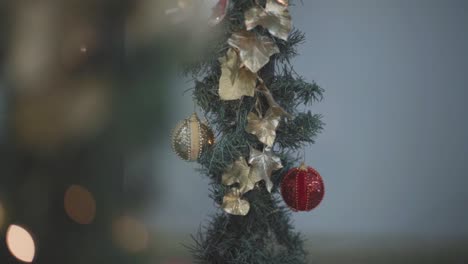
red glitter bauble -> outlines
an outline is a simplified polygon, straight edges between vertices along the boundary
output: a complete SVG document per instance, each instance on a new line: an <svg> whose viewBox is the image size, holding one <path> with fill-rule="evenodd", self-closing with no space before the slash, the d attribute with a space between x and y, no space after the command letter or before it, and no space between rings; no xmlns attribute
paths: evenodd
<svg viewBox="0 0 468 264"><path fill-rule="evenodd" d="M319 205L324 196L324 184L321 176L316 170L303 164L301 167L290 169L283 179L281 185L281 193L283 198L287 205L295 211L310 211Z"/></svg>

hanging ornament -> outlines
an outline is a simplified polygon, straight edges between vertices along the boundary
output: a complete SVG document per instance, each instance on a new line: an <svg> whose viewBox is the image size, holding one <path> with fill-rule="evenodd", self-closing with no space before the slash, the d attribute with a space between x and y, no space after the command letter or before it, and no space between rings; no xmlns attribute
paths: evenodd
<svg viewBox="0 0 468 264"><path fill-rule="evenodd" d="M219 95L222 100L236 100L242 98L242 96L249 96L253 97L255 93L255 87L257 78L257 74L253 73L245 67L241 67L240 59L239 56L235 50L231 48L228 51L225 57L222 57L218 60L221 64L222 73L219 82Z"/></svg>
<svg viewBox="0 0 468 264"><path fill-rule="evenodd" d="M256 183L263 179L257 177L259 174L251 173L251 169L248 165L244 157L241 157L228 167L222 176L222 184L229 186L235 184L239 184L239 191L243 194L253 189Z"/></svg>
<svg viewBox="0 0 468 264"><path fill-rule="evenodd" d="M270 193L273 186L273 184L270 178L273 171L283 168L280 158L274 155L273 155L272 151L270 147L265 147L263 152L257 150L253 148L250 148L250 153L249 162L252 166L251 167L251 173L255 174L255 176L252 176L264 180L267 189Z"/></svg>
<svg viewBox="0 0 468 264"><path fill-rule="evenodd" d="M239 215L244 216L248 214L250 207L250 206L249 202L241 197L242 195L241 191L237 188L232 188L223 198L223 202L222 207L224 210L226 212L233 215Z"/></svg>
<svg viewBox="0 0 468 264"><path fill-rule="evenodd" d="M196 113L193 113L190 117L178 123L172 134L172 145L173 149L179 157L185 160L192 161L197 160L206 149L210 146L214 144L214 135L212 130L205 124L200 121Z"/></svg>
<svg viewBox="0 0 468 264"><path fill-rule="evenodd" d="M272 35L283 40L287 41L290 31L291 33L292 25L291 16L288 10L288 7L285 1L280 2L277 0L267 0L266 6L264 9L261 5L256 5L251 8L245 12L245 24L248 31L254 28L259 25L263 27L269 31Z"/></svg>
<svg viewBox="0 0 468 264"><path fill-rule="evenodd" d="M276 111L271 107L266 113L263 118L256 115L255 113L251 112L248 114L247 119L248 122L246 128L246 132L251 134L256 135L260 142L261 142L267 146L272 147L275 141L276 135L276 130L279 124L281 118L281 114Z"/></svg>
<svg viewBox="0 0 468 264"><path fill-rule="evenodd" d="M209 24L212 26L214 26L220 23L225 18L229 4L229 0L219 0L217 4L213 7L213 11L211 16L209 20Z"/></svg>
<svg viewBox="0 0 468 264"><path fill-rule="evenodd" d="M279 53L279 49L275 43L267 36L257 36L255 33L248 31L243 30L232 34L231 38L228 40L228 44L232 47L238 49L241 61L251 72L255 73L259 70L269 62L270 58L273 54Z"/></svg>
<svg viewBox="0 0 468 264"><path fill-rule="evenodd" d="M288 171L288 172L283 179L281 185L281 193L283 198L287 205L295 211L310 211L319 205L324 196L324 183L319 173L314 169L303 164L298 168L294 168Z"/></svg>

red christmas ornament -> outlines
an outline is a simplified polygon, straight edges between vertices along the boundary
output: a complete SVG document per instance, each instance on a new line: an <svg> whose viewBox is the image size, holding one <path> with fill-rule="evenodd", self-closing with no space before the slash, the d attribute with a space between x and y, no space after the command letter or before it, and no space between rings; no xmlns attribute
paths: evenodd
<svg viewBox="0 0 468 264"><path fill-rule="evenodd" d="M213 26L218 24L223 20L226 15L229 4L229 0L219 0L218 2L213 8L212 16L210 17L209 24Z"/></svg>
<svg viewBox="0 0 468 264"><path fill-rule="evenodd" d="M319 173L314 169L303 164L298 168L294 168L288 171L288 172L283 179L281 185L281 192L283 199L289 207L290 207L295 211L310 211L319 205L324 196L324 183Z"/></svg>

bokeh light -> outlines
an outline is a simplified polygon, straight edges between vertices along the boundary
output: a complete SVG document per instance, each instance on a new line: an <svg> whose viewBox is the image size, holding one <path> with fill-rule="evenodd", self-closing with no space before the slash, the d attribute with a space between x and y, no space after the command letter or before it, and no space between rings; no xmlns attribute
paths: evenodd
<svg viewBox="0 0 468 264"><path fill-rule="evenodd" d="M85 53L87 52L87 47L84 45L83 44L80 48L80 52Z"/></svg>
<svg viewBox="0 0 468 264"><path fill-rule="evenodd" d="M90 224L94 220L96 212L96 203L92 193L85 188L81 186L77 185L71 185L67 190L64 197L64 204L65 210L67 214L71 219L80 224Z"/></svg>
<svg viewBox="0 0 468 264"><path fill-rule="evenodd" d="M6 240L7 246L12 255L16 257L18 260L29 263L33 261L35 254L35 244L33 239L31 235L28 231L21 227L16 225L11 225L8 229L6 235Z"/></svg>
<svg viewBox="0 0 468 264"><path fill-rule="evenodd" d="M72 72L74 70L78 68L85 67L88 61L88 55L92 55L93 51L97 49L100 44L99 34L93 24L80 18L70 18L65 21L67 30L67 34L61 35L60 46L59 52L61 64L63 66L63 70Z"/></svg>
<svg viewBox="0 0 468 264"><path fill-rule="evenodd" d="M112 229L112 233L115 244L122 249L130 253L134 253L139 252L144 250L148 247L149 237L149 233L146 226L135 218L128 216L123 216L116 219L113 224Z"/></svg>
<svg viewBox="0 0 468 264"><path fill-rule="evenodd" d="M77 143L93 137L105 127L110 117L111 105L111 92L109 80L104 78L96 78L91 76L75 79L60 79L49 92L33 95L18 95L15 99L14 107L12 114L13 123L18 141L22 145L26 146L41 153L48 153L57 151L69 143Z"/></svg>

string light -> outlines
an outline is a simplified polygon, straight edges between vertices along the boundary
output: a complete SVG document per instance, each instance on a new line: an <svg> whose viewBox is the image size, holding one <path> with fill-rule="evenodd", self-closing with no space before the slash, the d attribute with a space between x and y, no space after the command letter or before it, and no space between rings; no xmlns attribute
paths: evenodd
<svg viewBox="0 0 468 264"><path fill-rule="evenodd" d="M96 211L96 203L92 193L85 188L81 186L77 185L71 185L67 190L65 194L64 200L64 204L65 210L67 214L71 219L80 224L88 224L92 223L95 217Z"/></svg>
<svg viewBox="0 0 468 264"><path fill-rule="evenodd" d="M88 50L86 46L84 45L83 44L80 48L80 52L82 53L86 53Z"/></svg>
<svg viewBox="0 0 468 264"><path fill-rule="evenodd" d="M139 221L132 217L128 216L122 216L115 220L112 227L112 231L114 242L117 246L126 251L130 253L136 253L145 250L148 246L149 238L149 234L147 229L145 225Z"/></svg>
<svg viewBox="0 0 468 264"><path fill-rule="evenodd" d="M7 246L12 255L21 261L29 263L32 262L35 256L35 244L33 239L31 235L28 231L21 227L16 225L11 225L8 229L6 235L6 240Z"/></svg>

